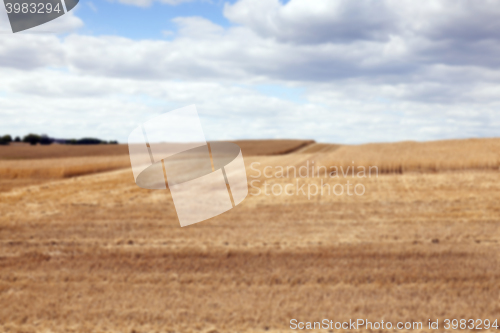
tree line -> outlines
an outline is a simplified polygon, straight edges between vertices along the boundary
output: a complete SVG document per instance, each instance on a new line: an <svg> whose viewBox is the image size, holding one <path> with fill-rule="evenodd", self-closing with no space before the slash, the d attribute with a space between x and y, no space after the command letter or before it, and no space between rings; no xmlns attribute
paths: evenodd
<svg viewBox="0 0 500 333"><path fill-rule="evenodd" d="M0 136L0 145L8 145L12 142L21 142L28 143L32 145L36 145L38 144L45 145L49 145L55 143L61 144L76 145L85 145L108 144L118 144L118 141L114 140L108 141L95 138L68 139L60 139L52 138L46 135L39 135L30 133L30 134L24 136L22 139L18 136L13 139L11 135L6 135Z"/></svg>

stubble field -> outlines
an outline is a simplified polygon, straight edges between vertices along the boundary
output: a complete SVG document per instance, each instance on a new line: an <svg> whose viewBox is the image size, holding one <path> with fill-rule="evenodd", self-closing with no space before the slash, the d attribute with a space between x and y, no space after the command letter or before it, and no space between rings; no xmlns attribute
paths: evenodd
<svg viewBox="0 0 500 333"><path fill-rule="evenodd" d="M127 155L72 157L72 166L94 165L95 174L79 175L25 171L42 169L43 164L15 165L19 160L0 161L4 176L25 168L24 176L8 177L11 185L0 192L0 332L289 332L291 319L306 321L362 319L399 322L452 319L500 319L500 220L500 139L344 146L309 143L290 148L288 143L264 154L260 148L244 151L248 180L253 184L244 202L228 212L204 222L180 228L169 190L145 190L136 186L130 169L108 171L99 167L107 163L104 159L126 163ZM380 174L364 177L357 176L361 166L377 166ZM306 171L306 178L298 174L280 177L280 167ZM69 163L66 158L45 159L60 167ZM364 185L364 195L353 193L355 184ZM331 174L332 166L343 167L336 177ZM319 166L328 166L326 174L317 173ZM350 195L345 191L347 180L352 184ZM343 187L343 195L337 195L331 190ZM260 142L254 147L269 147L271 143ZM344 172L354 165L357 173Z"/></svg>

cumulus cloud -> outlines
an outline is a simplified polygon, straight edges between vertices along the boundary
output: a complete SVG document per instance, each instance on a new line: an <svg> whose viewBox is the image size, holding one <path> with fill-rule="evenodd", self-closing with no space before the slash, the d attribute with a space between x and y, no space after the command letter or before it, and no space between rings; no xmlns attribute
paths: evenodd
<svg viewBox="0 0 500 333"><path fill-rule="evenodd" d="M17 128L43 128L49 120L57 124L67 118L67 127L52 126L62 137L68 128L80 127L82 132L103 131L123 140L131 129L145 117L186 105L195 103L206 116L207 133L214 133L215 139L270 137L315 138L319 140L355 143L360 142L493 135L500 124L500 117L497 113L500 78L498 28L500 13L495 1L443 0L437 1L375 0L291 0L285 4L276 0L240 0L224 6L224 13L235 25L227 29L201 17L184 17L175 19L178 29L169 40L135 40L118 36L89 36L74 33L66 36L25 34L0 38L0 106L7 115L4 124ZM266 94L261 86L269 84L300 89L304 93L298 101ZM15 120L20 111L27 117L25 123ZM79 113L92 115L73 123Z"/></svg>
<svg viewBox="0 0 500 333"><path fill-rule="evenodd" d="M241 0L233 4L226 3L224 9L225 16L231 21L248 27L265 37L271 37L286 42L312 43L333 42L350 42L357 40L387 39L389 32L395 29L393 15L384 2L379 0L360 0L356 1L344 0L321 0L317 1L303 0L295 0L284 4L277 0Z"/></svg>
<svg viewBox="0 0 500 333"><path fill-rule="evenodd" d="M307 43L346 42L350 43L357 40L385 40L394 35L411 36L415 34L432 39L475 40L498 38L500 8L496 0L477 1L471 0L423 0L418 2L410 0L360 0L356 1L344 0L292 0L285 4L277 0L240 0L233 4L225 3L224 15L233 22L247 27L265 37L274 38L286 42Z"/></svg>
<svg viewBox="0 0 500 333"><path fill-rule="evenodd" d="M125 141L129 132L140 123L158 114L194 103L198 106L207 138L213 140L244 138L314 138L319 141L353 143L376 141L423 140L469 136L494 136L500 123L500 115L495 111L500 105L494 98L487 103L476 103L472 100L455 105L436 103L425 103L409 98L415 87L387 85L375 88L367 83L361 85L358 81L309 85L304 93L303 102L295 102L261 93L254 84L242 85L231 83L197 82L193 80L141 80L106 77L96 77L55 70L42 69L31 72L29 76L23 70L5 69L0 77L0 106L2 110L2 123L0 131L20 135L32 131L42 133L50 130L49 134L60 137L68 137L88 135ZM493 97L494 91L487 92Z"/></svg>
<svg viewBox="0 0 500 333"><path fill-rule="evenodd" d="M283 134L286 127L292 136L308 137L312 134L300 130L300 118L290 116L299 114L302 107L294 103L258 93L250 87L239 87L229 84L202 82L165 81L165 82L111 78L96 79L71 73L51 70L39 70L27 77L24 71L9 69L0 78L0 86L7 87L0 95L0 102L4 121L2 125L9 124L10 132L22 133L28 131L45 131L50 127L54 136L74 136L76 132L103 137L125 140L130 130L154 115L193 103L197 105L209 139L225 139L241 137L278 137ZM24 116L22 121L18 121L20 110ZM311 111L322 107L310 105Z"/></svg>

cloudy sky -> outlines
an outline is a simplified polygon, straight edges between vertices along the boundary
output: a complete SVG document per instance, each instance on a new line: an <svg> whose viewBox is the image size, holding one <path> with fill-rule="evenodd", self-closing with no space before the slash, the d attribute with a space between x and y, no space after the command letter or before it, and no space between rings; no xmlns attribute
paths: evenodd
<svg viewBox="0 0 500 333"><path fill-rule="evenodd" d="M12 34L4 7L0 5L0 134L24 135L29 132L48 134L55 137L76 137L91 136L125 142L132 128L156 115L187 105L196 104L208 139L267 138L310 138L322 142L354 143L500 136L500 0L239 0L235 1L143 0L80 0L79 5L71 12L49 23L22 33Z"/></svg>

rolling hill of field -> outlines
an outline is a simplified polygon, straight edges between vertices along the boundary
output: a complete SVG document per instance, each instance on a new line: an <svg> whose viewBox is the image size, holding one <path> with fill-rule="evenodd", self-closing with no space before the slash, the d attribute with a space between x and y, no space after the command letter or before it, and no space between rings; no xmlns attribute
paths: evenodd
<svg viewBox="0 0 500 333"><path fill-rule="evenodd" d="M0 192L7 191L15 187L43 183L55 179L59 179L120 169L129 168L130 164L128 145L121 144L115 145L41 145L15 144L8 146L0 146ZM240 140L233 142L239 145L244 156L275 155L289 153L314 143L312 140Z"/></svg>
<svg viewBox="0 0 500 333"><path fill-rule="evenodd" d="M338 321L361 318L376 321L422 321L451 318L497 319L499 315L500 255L500 138L416 143L373 144L356 146L319 144L310 142L293 145L278 143L264 153L264 143L246 143L245 163L250 184L248 196L241 205L217 217L185 228L180 227L169 190L146 190L135 186L127 155L56 157L0 161L0 175L18 175L8 179L13 185L0 193L0 332L291 332L289 320L318 321L327 318ZM377 166L378 173L359 177L360 166ZM79 168L92 171L87 174L65 173ZM103 166L111 163L120 170L107 171ZM333 166L343 169L336 175L330 174ZM356 166L355 175L345 170ZM362 196L354 190L364 187ZM288 175L279 172L288 168Z"/></svg>
<svg viewBox="0 0 500 333"><path fill-rule="evenodd" d="M45 159L82 157L99 157L122 156L129 154L128 144L72 145L62 145L58 144L46 145L32 145L21 143L23 144L14 144L3 146L0 145L0 161L9 160L22 160ZM313 140L239 140L235 141L231 141L239 146L245 156L262 155L276 155L290 153L306 147L315 143Z"/></svg>

